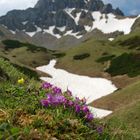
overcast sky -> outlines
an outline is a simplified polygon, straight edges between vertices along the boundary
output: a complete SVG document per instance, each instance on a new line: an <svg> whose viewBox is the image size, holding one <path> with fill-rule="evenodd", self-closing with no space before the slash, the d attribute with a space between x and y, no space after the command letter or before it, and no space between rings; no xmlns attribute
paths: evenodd
<svg viewBox="0 0 140 140"><path fill-rule="evenodd" d="M5 14L9 11L15 9L25 9L29 7L33 7L36 3L39 0L0 0L0 16ZM118 7L127 15L131 15L140 14L140 0L102 0L106 3L108 3L108 2L113 4L114 7Z"/></svg>
<svg viewBox="0 0 140 140"><path fill-rule="evenodd" d="M102 0L106 3L113 3L111 4L115 7L119 7L126 15L133 15L140 14L140 0Z"/></svg>
<svg viewBox="0 0 140 140"><path fill-rule="evenodd" d="M4 15L5 14L9 11L15 9L25 9L29 7L33 7L36 3L38 0L0 0L0 15Z"/></svg>

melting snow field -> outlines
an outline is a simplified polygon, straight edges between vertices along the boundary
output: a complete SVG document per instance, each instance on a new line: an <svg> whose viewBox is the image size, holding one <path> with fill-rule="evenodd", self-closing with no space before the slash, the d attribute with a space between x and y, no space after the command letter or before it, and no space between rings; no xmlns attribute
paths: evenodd
<svg viewBox="0 0 140 140"><path fill-rule="evenodd" d="M94 101L95 100L112 93L117 89L112 83L111 81L101 78L94 78L86 76L79 75L73 74L61 69L57 69L54 67L56 63L56 60L51 60L49 64L44 66L39 67L35 68L40 71L44 72L52 76L51 78L49 77L41 77L41 80L49 82L61 88L62 88L63 91L65 91L68 89L72 91L73 95L73 96L77 96L81 98L86 98L88 104ZM91 107L90 108L92 112L93 112L95 117L101 118L106 116L112 113L112 111L104 110Z"/></svg>

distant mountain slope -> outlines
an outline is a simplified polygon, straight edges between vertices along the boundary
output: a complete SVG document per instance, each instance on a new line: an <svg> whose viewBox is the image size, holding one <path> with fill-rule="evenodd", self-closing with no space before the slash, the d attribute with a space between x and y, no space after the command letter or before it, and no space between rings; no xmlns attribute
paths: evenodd
<svg viewBox="0 0 140 140"><path fill-rule="evenodd" d="M127 34L131 32L131 28L135 22L138 17L125 17L123 13L119 8L113 9L112 4L105 4L100 0L39 0L33 8L29 8L25 10L16 10L10 11L4 16L0 17L0 40L8 38L22 40L20 41L25 41L50 48L56 48L56 46L63 47L64 45L67 46L70 44L68 40L72 42L72 46L82 41L81 38L85 38L86 35L96 30L102 31L102 34L108 34L113 33L117 31L122 33ZM62 44L59 42L63 42L61 40L65 43ZM3 30L7 32L3 32Z"/></svg>
<svg viewBox="0 0 140 140"><path fill-rule="evenodd" d="M35 67L43 65L48 64L51 59L58 58L66 54L56 51L52 51L48 49L42 47L36 46L32 44L20 42L16 40L3 40L1 44L0 45L0 57L3 57L9 60L16 66L26 67L27 68L34 69Z"/></svg>

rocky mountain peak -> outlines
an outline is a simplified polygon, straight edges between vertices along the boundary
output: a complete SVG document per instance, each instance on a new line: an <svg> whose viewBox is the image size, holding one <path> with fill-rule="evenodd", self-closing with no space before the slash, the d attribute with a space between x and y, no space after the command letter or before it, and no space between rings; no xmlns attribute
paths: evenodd
<svg viewBox="0 0 140 140"><path fill-rule="evenodd" d="M7 15L0 17L0 24L4 25L5 26L10 30L15 31L23 31L27 33L27 34L31 36L35 35L35 33L39 32L46 33L46 32L58 38L64 35L72 34L80 37L83 34L87 32L91 29L93 28L94 21L97 16L98 15L93 13L95 12L99 12L98 16L102 17L106 17L108 16L103 16L101 15L112 13L116 15L120 15L123 16L122 12L119 8L115 9L114 10L111 4L105 4L100 0L39 0L35 6L33 7L35 8L29 8L25 10L14 10L7 13Z"/></svg>
<svg viewBox="0 0 140 140"><path fill-rule="evenodd" d="M85 8L85 1L83 0L39 0L37 4L36 3L35 8L41 9L44 8L48 10L49 11L57 11L61 9L68 8L78 8L82 9L80 8Z"/></svg>

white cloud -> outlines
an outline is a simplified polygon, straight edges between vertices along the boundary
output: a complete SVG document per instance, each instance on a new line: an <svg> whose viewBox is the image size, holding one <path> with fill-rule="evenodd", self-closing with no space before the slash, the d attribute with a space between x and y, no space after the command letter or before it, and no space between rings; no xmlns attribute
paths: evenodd
<svg viewBox="0 0 140 140"><path fill-rule="evenodd" d="M127 15L131 15L132 14L133 15L140 14L140 0L102 0L106 3L111 3L114 7L118 7Z"/></svg>
<svg viewBox="0 0 140 140"><path fill-rule="evenodd" d="M9 11L15 9L25 9L29 7L33 7L37 2L39 0L0 0L0 15L4 15L5 14Z"/></svg>

